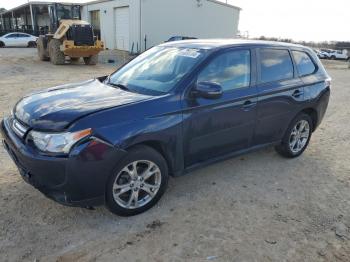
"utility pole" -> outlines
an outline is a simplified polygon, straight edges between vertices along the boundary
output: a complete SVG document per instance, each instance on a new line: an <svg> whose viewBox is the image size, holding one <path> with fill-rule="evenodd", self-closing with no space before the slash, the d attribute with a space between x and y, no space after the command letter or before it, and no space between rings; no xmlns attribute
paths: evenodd
<svg viewBox="0 0 350 262"><path fill-rule="evenodd" d="M31 19L33 34L35 30L34 22L33 11L32 4L30 4L30 9Z"/></svg>

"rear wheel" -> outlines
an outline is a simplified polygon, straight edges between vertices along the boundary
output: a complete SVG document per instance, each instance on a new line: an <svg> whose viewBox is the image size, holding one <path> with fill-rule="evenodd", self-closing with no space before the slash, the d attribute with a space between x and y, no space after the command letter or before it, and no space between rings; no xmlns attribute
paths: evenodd
<svg viewBox="0 0 350 262"><path fill-rule="evenodd" d="M0 48L5 47L5 45L1 40L0 43Z"/></svg>
<svg viewBox="0 0 350 262"><path fill-rule="evenodd" d="M49 43L49 53L51 62L55 65L61 65L65 64L65 57L64 53L60 50L61 41L57 39L51 39Z"/></svg>
<svg viewBox="0 0 350 262"><path fill-rule="evenodd" d="M39 59L42 61L49 61L49 57L46 55L46 51L44 45L44 40L43 36L39 36L39 37L37 41L37 48Z"/></svg>
<svg viewBox="0 0 350 262"><path fill-rule="evenodd" d="M158 152L151 148L146 146L137 146L130 150L128 154L118 165L114 173L108 180L106 188L106 205L109 210L114 213L121 216L130 216L139 214L149 209L157 203L165 191L168 180L168 168L165 159Z"/></svg>
<svg viewBox="0 0 350 262"><path fill-rule="evenodd" d="M98 55L93 55L91 56L82 58L84 59L84 63L87 65L96 65L98 62Z"/></svg>
<svg viewBox="0 0 350 262"><path fill-rule="evenodd" d="M276 146L276 151L281 155L288 158L294 158L300 156L304 152L308 145L311 138L313 127L313 122L310 116L304 113L301 113L292 121L284 136L282 141L280 145Z"/></svg>
<svg viewBox="0 0 350 262"><path fill-rule="evenodd" d="M32 41L28 42L27 48L28 47L35 48L36 46L36 42L35 41Z"/></svg>

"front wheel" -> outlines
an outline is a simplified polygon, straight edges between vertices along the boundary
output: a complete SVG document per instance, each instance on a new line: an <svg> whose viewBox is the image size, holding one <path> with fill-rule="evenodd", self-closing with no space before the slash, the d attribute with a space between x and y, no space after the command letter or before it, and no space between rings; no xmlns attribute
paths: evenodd
<svg viewBox="0 0 350 262"><path fill-rule="evenodd" d="M61 41L57 39L51 39L49 43L49 49L50 61L55 65L61 65L65 64L65 57L64 53L60 50Z"/></svg>
<svg viewBox="0 0 350 262"><path fill-rule="evenodd" d="M115 171L108 180L106 188L106 205L109 210L114 213L121 216L132 216L144 212L154 206L159 200L165 191L168 180L168 169L167 164L162 155L152 148L145 146L138 146L131 149L128 154L118 165Z"/></svg>
<svg viewBox="0 0 350 262"><path fill-rule="evenodd" d="M313 127L313 123L311 118L309 115L302 113L297 116L291 123L284 136L282 141L280 145L276 146L276 151L281 155L288 158L294 158L300 156L304 152L308 145L311 138Z"/></svg>

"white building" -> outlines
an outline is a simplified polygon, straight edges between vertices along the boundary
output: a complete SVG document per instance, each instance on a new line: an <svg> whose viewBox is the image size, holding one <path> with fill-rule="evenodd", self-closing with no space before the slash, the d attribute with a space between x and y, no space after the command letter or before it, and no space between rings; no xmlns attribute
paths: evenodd
<svg viewBox="0 0 350 262"><path fill-rule="evenodd" d="M100 0L85 4L82 8L82 19L90 22L99 33L101 38L105 43L106 47L110 49L117 49L135 52L142 51L167 40L172 36L185 36L201 38L233 38L237 35L240 10L240 8L215 0Z"/></svg>

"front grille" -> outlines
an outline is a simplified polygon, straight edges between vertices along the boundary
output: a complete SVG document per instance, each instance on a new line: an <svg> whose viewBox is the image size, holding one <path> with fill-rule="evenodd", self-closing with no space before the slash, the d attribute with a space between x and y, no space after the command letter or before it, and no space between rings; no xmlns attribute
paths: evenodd
<svg viewBox="0 0 350 262"><path fill-rule="evenodd" d="M93 46L94 44L94 39L93 30L91 25L73 25L70 29L69 36L70 40L74 40L75 45L80 46Z"/></svg>

